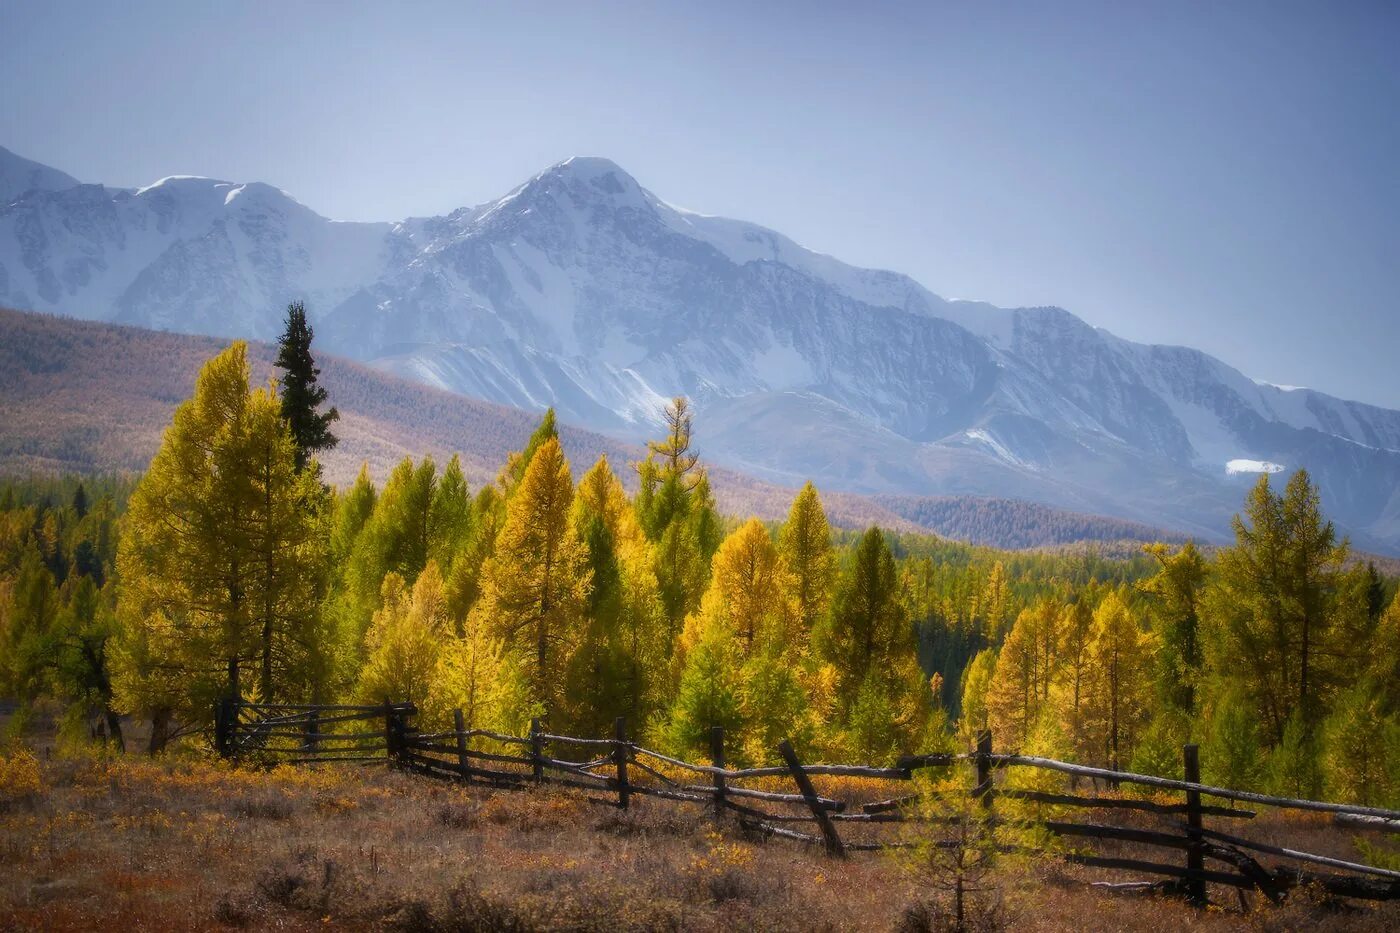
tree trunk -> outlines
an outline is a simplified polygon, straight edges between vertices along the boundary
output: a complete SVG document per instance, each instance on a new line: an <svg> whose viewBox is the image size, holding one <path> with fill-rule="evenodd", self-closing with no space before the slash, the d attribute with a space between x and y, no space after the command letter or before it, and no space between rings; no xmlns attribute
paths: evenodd
<svg viewBox="0 0 1400 933"><path fill-rule="evenodd" d="M265 500L264 529L265 570L262 639L262 664L260 684L260 695L262 702L270 702L272 697L273 610L274 596L274 550L272 529L271 450L269 445L265 451L264 495Z"/></svg>
<svg viewBox="0 0 1400 933"><path fill-rule="evenodd" d="M151 719L151 731L148 746L148 755L153 756L163 752L168 742L170 724L172 716L171 711L167 708L161 708L153 711Z"/></svg>

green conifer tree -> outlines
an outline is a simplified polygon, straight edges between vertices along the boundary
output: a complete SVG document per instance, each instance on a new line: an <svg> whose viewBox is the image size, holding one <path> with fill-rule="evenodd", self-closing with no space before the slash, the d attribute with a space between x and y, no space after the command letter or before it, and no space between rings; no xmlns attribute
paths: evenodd
<svg viewBox="0 0 1400 933"><path fill-rule="evenodd" d="M304 304L298 301L288 304L284 331L279 340L279 353L274 364L285 372L280 380L281 392L281 415L289 424L295 447L295 463L298 471L303 470L317 452L333 448L338 443L329 426L340 417L335 407L323 412L317 411L329 395L318 380L320 372L310 352L314 333L307 320Z"/></svg>

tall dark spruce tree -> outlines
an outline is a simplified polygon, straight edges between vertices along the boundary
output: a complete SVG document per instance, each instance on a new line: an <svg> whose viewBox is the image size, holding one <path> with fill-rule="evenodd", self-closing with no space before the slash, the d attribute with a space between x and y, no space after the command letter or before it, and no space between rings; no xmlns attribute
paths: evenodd
<svg viewBox="0 0 1400 933"><path fill-rule="evenodd" d="M281 415L289 424L296 447L296 464L298 471L304 470L315 452L333 448L339 440L330 430L331 423L339 419L338 410L333 407L323 413L317 410L329 394L318 382L319 371L310 352L314 333L307 321L304 304L297 300L288 305L285 329L279 341L280 350L275 365L286 372L281 381Z"/></svg>

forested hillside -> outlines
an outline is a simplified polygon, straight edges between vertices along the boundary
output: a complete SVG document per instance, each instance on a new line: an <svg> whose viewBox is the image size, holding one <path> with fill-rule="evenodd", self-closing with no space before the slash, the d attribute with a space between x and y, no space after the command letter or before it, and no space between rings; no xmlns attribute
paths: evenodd
<svg viewBox="0 0 1400 933"><path fill-rule="evenodd" d="M144 470L177 403L189 394L200 365L225 345L217 340L0 309L0 472L21 476L33 471L107 472ZM322 355L323 379L342 415L337 430L342 442L323 458L326 479L348 485L364 463L381 482L402 457L432 455L441 463L456 452L468 479L478 485L492 478L498 466L532 429L538 415L426 387L344 359ZM882 500L832 491L824 496L833 522L844 527L881 526L926 531L1002 547L1042 546L1081 540L1175 540L1169 533L1105 517L1084 515L1013 500L943 497L927 507L921 497L892 497ZM710 472L721 511L777 519L784 515L793 491L718 467ZM642 448L561 424L560 439L574 463L590 462L604 452L617 464L640 458ZM248 352L254 382L261 384L272 375L273 347L250 342ZM633 470L618 471L626 487L635 490ZM704 450L704 424L700 424L697 445Z"/></svg>
<svg viewBox="0 0 1400 933"><path fill-rule="evenodd" d="M152 749L209 726L215 698L231 691L272 702L412 700L428 727L463 709L469 727L515 731L539 715L556 731L600 735L623 715L639 735L679 756L707 755L710 726L724 725L731 762L761 761L782 737L813 758L884 761L903 751L948 749L989 725L1002 746L1158 774L1175 774L1183 742L1201 742L1209 782L1372 803L1395 802L1400 783L1400 603L1375 567L1350 561L1304 471L1279 488L1262 476L1235 522L1236 543L1208 557L1193 545L1155 544L1127 561L1081 553L1007 553L879 528L832 530L820 492L809 484L794 496L781 523L721 514L692 440L693 416L683 398L666 409L668 428L635 462L605 456L573 465L549 412L485 484L470 480L459 459L405 458L378 484L363 470L351 485L323 486L318 457L331 439L297 441L314 407L257 382L241 342L211 358L165 432L158 453L140 478L11 482L0 493L0 690L28 709L46 697L66 703L72 735L119 734L123 715L151 721ZM635 494L619 477L635 472Z"/></svg>
<svg viewBox="0 0 1400 933"><path fill-rule="evenodd" d="M880 495L873 497L876 502L922 527L934 530L944 536L972 543L1015 549L1081 541L1104 540L1185 542L1186 536L1139 523L1102 516L1090 516L1049 507L1028 501L970 496L905 497Z"/></svg>

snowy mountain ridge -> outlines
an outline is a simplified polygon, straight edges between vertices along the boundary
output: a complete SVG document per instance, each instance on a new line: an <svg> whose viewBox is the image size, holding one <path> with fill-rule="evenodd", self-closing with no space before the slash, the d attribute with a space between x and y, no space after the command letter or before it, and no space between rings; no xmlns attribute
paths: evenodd
<svg viewBox="0 0 1400 933"><path fill-rule="evenodd" d="M1125 341L1058 308L1010 309L941 298L903 274L851 267L760 226L672 207L606 158L573 158L552 166L495 201L439 216L376 225L329 222L274 187L176 175L136 191L65 183L61 172L43 176L0 207L0 304L193 333L271 338L290 297L307 300L324 347L435 386L525 408L555 405L565 420L634 439L652 432L663 399L682 392L696 399L699 438L708 456L775 481L805 480L859 492L1013 496L1176 527L1219 539L1247 484L1264 468L1308 466L1321 484L1328 509L1361 544L1400 550L1400 413L1304 389L1261 384L1198 350ZM19 187L37 165L0 151L0 192Z"/></svg>

